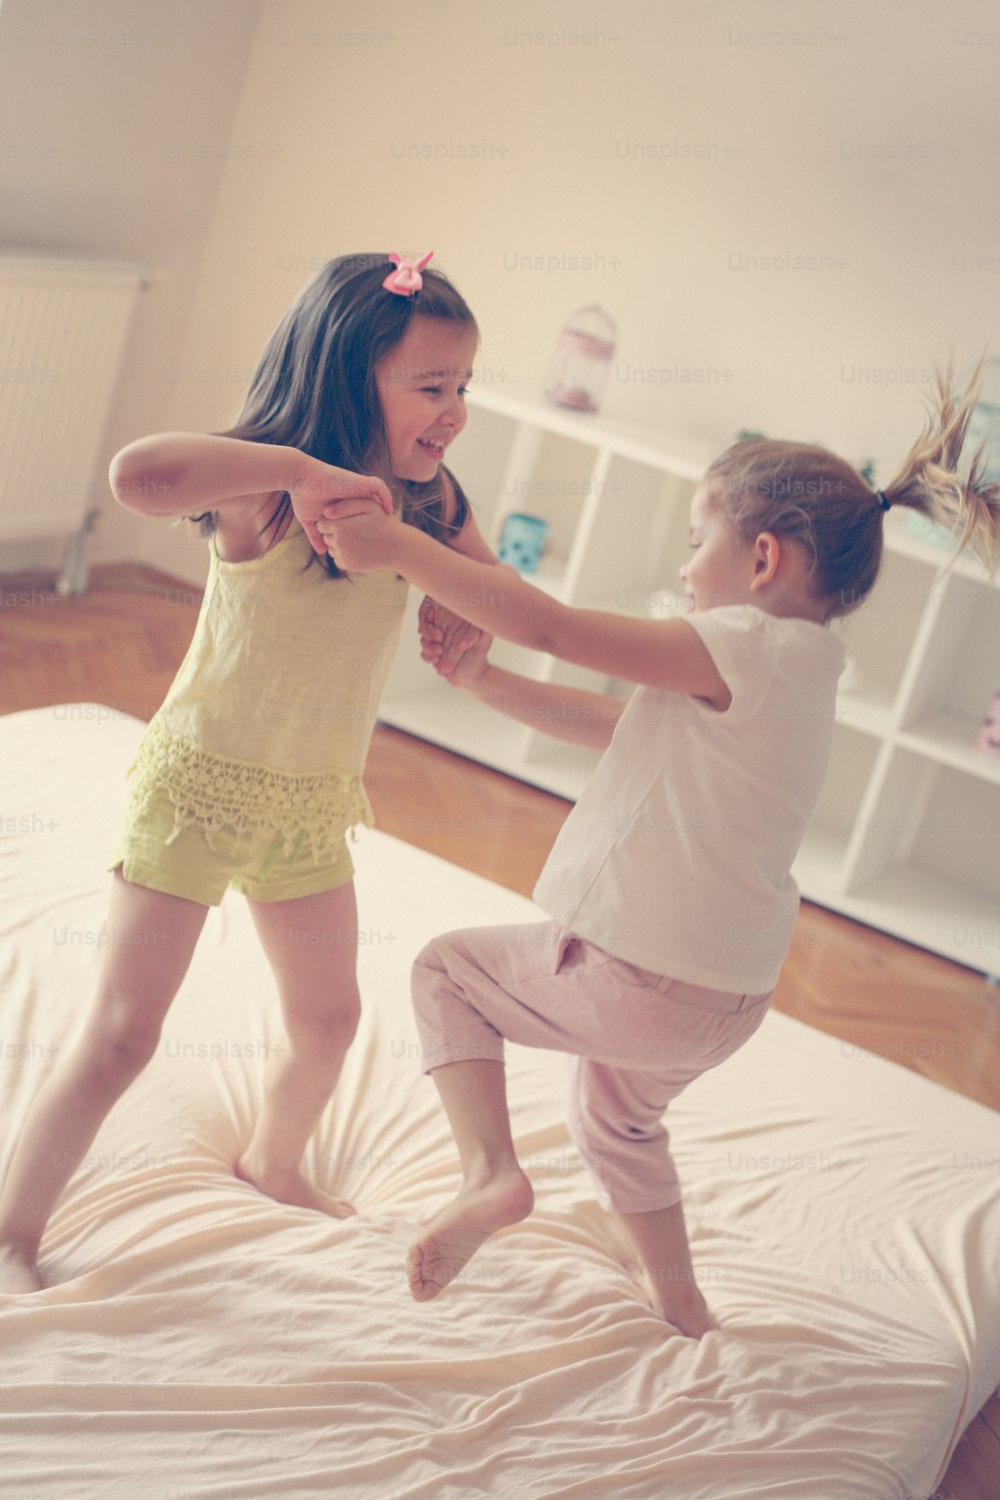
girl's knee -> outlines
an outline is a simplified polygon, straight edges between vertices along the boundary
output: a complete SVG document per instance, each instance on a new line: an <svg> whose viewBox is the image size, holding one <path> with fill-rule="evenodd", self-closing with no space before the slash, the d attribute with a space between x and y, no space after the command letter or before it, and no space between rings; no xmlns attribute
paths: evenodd
<svg viewBox="0 0 1000 1500"><path fill-rule="evenodd" d="M448 972L449 933L434 938L419 952L413 963L412 970L414 981L418 980L421 974L428 972L437 975Z"/></svg>
<svg viewBox="0 0 1000 1500"><path fill-rule="evenodd" d="M470 965L476 968L476 962L469 953L466 930L455 930L437 936L427 943L414 960L411 973L411 986L415 996L421 992L444 981L450 986L460 985L459 975L467 975Z"/></svg>
<svg viewBox="0 0 1000 1500"><path fill-rule="evenodd" d="M457 957L452 940L459 935L448 933L435 938L423 948L414 961L411 973L411 996L414 1012L418 1018L424 1018L428 1024L436 1024L434 1019L443 1005L450 1009L455 1001L464 998L464 987L457 979Z"/></svg>
<svg viewBox="0 0 1000 1500"><path fill-rule="evenodd" d="M331 1003L307 1010L285 1009L285 1028L293 1048L298 1051L316 1054L341 1052L349 1046L357 1032L361 1014L360 997L355 988L348 992L340 991Z"/></svg>
<svg viewBox="0 0 1000 1500"><path fill-rule="evenodd" d="M153 1058L160 1041L161 1029L159 1019L152 1021L142 1008L125 1000L105 1000L99 1003L86 1028L81 1043L84 1050L90 1054L91 1066L111 1082L129 1081L140 1073Z"/></svg>

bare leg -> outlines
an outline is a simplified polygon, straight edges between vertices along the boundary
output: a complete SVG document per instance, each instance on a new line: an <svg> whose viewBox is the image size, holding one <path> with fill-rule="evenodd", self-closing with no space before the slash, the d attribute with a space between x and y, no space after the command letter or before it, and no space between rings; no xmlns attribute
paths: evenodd
<svg viewBox="0 0 1000 1500"><path fill-rule="evenodd" d="M432 1072L459 1150L464 1179L461 1191L431 1222L408 1252L407 1266L410 1289L416 1301L432 1300L458 1273L481 1246L496 1230L526 1218L534 1203L530 1183L518 1165L511 1135L505 1088L505 1072L503 1062L477 1059L443 1065Z"/></svg>
<svg viewBox="0 0 1000 1500"><path fill-rule="evenodd" d="M83 1032L40 1089L27 1114L0 1197L0 1292L39 1290L37 1259L42 1235L56 1203L113 1105L151 1058L158 1044L163 1017L183 980L208 910L204 906L129 883L117 871L113 880L97 994Z"/></svg>
<svg viewBox="0 0 1000 1500"><path fill-rule="evenodd" d="M696 1338L718 1325L712 1317L694 1276L682 1206L679 1202L672 1207L646 1212L617 1214L635 1248L651 1305L658 1315L688 1336Z"/></svg>
<svg viewBox="0 0 1000 1500"><path fill-rule="evenodd" d="M274 1199L343 1218L355 1212L350 1203L322 1192L304 1180L300 1165L307 1143L333 1091L358 1023L361 1006L356 982L357 912L353 882L318 895L280 902L249 901L250 910L277 982L289 1046L267 1059L262 1109L249 1143L235 1165L237 1175Z"/></svg>

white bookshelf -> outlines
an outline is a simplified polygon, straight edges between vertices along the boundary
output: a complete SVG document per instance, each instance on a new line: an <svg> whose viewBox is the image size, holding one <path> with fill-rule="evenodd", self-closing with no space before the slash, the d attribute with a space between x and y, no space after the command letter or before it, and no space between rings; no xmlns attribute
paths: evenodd
<svg viewBox="0 0 1000 1500"><path fill-rule="evenodd" d="M974 559L961 558L946 574L950 554L907 533L905 517L892 512L886 521L886 554L878 583L863 608L835 623L851 661L842 681L829 777L794 872L804 897L991 975L1000 975L1000 760L974 748L981 719L1000 682L1000 575L990 579ZM455 464L484 536L496 549L507 513L521 510L546 517L550 527L542 568L528 580L566 602L638 615L664 612L688 551L689 503L698 480L721 447L702 446L622 423L560 411L534 395L479 390L469 396L469 420ZM598 756L505 719L447 684L419 659L416 619L420 596L412 592L400 652L389 680L380 717L390 724L571 800L577 798ZM627 696L632 687L497 640L493 660L537 678Z"/></svg>

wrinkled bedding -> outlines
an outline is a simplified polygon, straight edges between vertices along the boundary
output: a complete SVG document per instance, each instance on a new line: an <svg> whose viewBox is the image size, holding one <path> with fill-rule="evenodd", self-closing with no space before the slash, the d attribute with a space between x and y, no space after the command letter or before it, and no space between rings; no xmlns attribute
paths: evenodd
<svg viewBox="0 0 1000 1500"><path fill-rule="evenodd" d="M243 900L232 894L214 911L152 1063L112 1112L57 1209L42 1247L47 1290L25 1299L0 1298L0 1447L5 1498L59 1500L344 1496L438 1500L621 1496L629 1500L922 1500L937 1486L960 1434L1000 1381L1000 1115L773 1011L743 1052L693 1085L671 1108L671 1133L698 1276L722 1327L697 1343L669 1334L646 1307L613 1222L601 1211L562 1122L565 1058L510 1048L507 1067L515 1137L538 1198L532 1217L497 1236L435 1303L412 1302L402 1265L411 1232L456 1190L456 1153L432 1083L422 1075L408 995L409 963L428 938L449 927L541 919L531 902L378 832L361 830L356 847L363 1023L308 1155L311 1176L359 1210L344 1222L274 1203L234 1177L231 1165L252 1131L266 1056L282 1041L277 1000ZM143 724L96 705L73 705L0 718L0 1147L5 1167L25 1108L88 1007L102 940L110 855L125 799L124 774Z"/></svg>

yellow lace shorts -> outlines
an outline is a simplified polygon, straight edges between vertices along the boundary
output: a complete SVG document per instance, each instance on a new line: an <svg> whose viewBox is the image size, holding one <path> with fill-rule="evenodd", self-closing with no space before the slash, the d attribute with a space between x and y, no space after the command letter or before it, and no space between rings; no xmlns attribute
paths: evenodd
<svg viewBox="0 0 1000 1500"><path fill-rule="evenodd" d="M214 830L211 845L197 824L188 825L168 844L175 825L175 806L164 792L153 793L142 813L130 809L110 870L121 868L124 878L145 887L210 906L218 905L228 887L258 901L278 901L318 894L348 884L355 872L345 835L321 862L314 862L304 830L286 854L283 835L270 830L240 833Z"/></svg>

